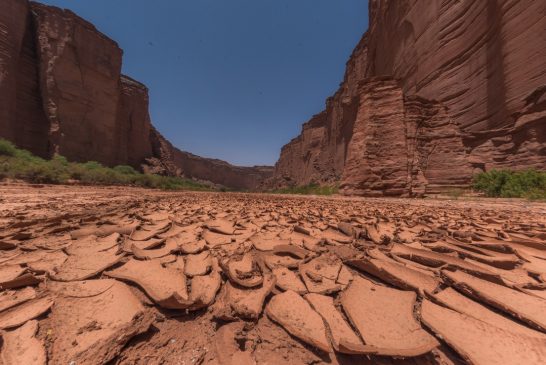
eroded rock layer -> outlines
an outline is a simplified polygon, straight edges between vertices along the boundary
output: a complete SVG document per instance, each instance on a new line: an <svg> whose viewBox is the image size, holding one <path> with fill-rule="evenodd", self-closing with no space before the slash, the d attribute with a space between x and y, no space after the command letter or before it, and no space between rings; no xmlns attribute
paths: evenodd
<svg viewBox="0 0 546 365"><path fill-rule="evenodd" d="M383 77L363 80L360 85L360 97L357 115L353 128L353 136L347 148L346 161L341 180L341 191L347 194L396 196L401 195L421 195L438 187L453 185L461 186L468 182L468 177L471 173L471 166L466 157L461 132L449 117L444 106L440 103L417 97L405 97L403 92L397 81Z"/></svg>
<svg viewBox="0 0 546 365"><path fill-rule="evenodd" d="M376 195L381 192L387 195L398 193L432 192L466 184L474 171L498 168L546 168L546 41L543 31L546 27L546 2L528 0L450 1L431 0L370 0L370 27L349 59L344 80L338 92L326 102L326 110L304 125L302 133L283 148L270 185L277 186L340 182L345 192ZM405 107L377 100L379 92L388 92L394 80L398 82ZM421 156L429 155L426 171L415 164L415 146ZM383 84L376 79L375 87L361 87L361 83L375 77L382 77ZM393 175L392 164L408 167ZM391 150L383 144L391 146L394 140L401 145ZM421 137L415 138L415 131L419 125ZM446 164L454 160L455 168L447 168ZM378 107L393 110L363 110ZM382 158L388 158L387 166L382 165ZM388 154L376 156L379 150ZM381 171L375 170L381 164Z"/></svg>
<svg viewBox="0 0 546 365"><path fill-rule="evenodd" d="M0 137L13 141L20 147L46 158L58 153L73 161L97 161L110 166L126 164L139 168L148 164L150 171L190 177L236 188L253 188L272 173L270 168L240 168L221 161L202 158L179 151L166 141L152 126L148 109L148 91L145 85L121 74L123 52L117 43L100 32L90 23L70 11L23 0L0 0Z"/></svg>
<svg viewBox="0 0 546 365"><path fill-rule="evenodd" d="M150 138L152 142L153 154L153 158L147 160L148 168L152 171L174 175L182 174L187 177L202 180L209 181L238 189L254 189L273 174L273 167L269 166L257 166L249 167L235 166L221 160L201 157L185 151L182 151L175 147L156 130L152 128L152 132Z"/></svg>

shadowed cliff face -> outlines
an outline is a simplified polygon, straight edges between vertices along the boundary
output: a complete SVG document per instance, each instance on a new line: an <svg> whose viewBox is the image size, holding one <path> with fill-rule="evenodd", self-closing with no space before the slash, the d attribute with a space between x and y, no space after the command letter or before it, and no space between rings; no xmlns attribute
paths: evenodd
<svg viewBox="0 0 546 365"><path fill-rule="evenodd" d="M156 130L152 127L150 134L150 139L154 157L146 159L145 171L166 175L182 175L193 179L216 182L221 179L221 184L225 186L240 190L251 190L255 189L265 180L271 176L273 172L273 168L269 166L262 166L246 167L234 166L222 160L205 158L180 150L175 147Z"/></svg>
<svg viewBox="0 0 546 365"><path fill-rule="evenodd" d="M34 19L31 15L28 2L17 0L2 0L0 15L0 135L15 142L19 146L26 149L30 149L36 154L43 157L48 155L48 122L44 113L39 83L38 62L37 50L35 46L36 40L36 35L34 31Z"/></svg>
<svg viewBox="0 0 546 365"><path fill-rule="evenodd" d="M109 166L125 164L150 171L190 177L240 189L253 189L264 179L271 175L272 167L242 168L233 166L223 161L202 158L177 150L152 127L148 110L148 90L145 85L121 74L122 56L123 52L115 42L101 33L91 24L70 11L23 0L0 0L0 137L13 141L19 146L47 159L57 152L73 161L97 161Z"/></svg>
<svg viewBox="0 0 546 365"><path fill-rule="evenodd" d="M497 168L546 168L546 100L545 92L546 84L546 3L542 1L522 0L511 1L493 0L482 1L398 0L370 0L370 28L349 59L344 81L335 96L327 101L322 124L306 123L300 135L283 148L272 179L267 183L273 186L339 182L347 194L382 195L415 194L468 184L473 171ZM415 146L428 145L426 154L421 148L420 171L415 170ZM390 93L378 97L388 89L397 94L396 104L388 103ZM457 161L455 170L439 162L447 159ZM386 173L385 163L398 165L395 173ZM371 148L374 144L391 146L403 144L398 148ZM417 139L414 125L420 125Z"/></svg>

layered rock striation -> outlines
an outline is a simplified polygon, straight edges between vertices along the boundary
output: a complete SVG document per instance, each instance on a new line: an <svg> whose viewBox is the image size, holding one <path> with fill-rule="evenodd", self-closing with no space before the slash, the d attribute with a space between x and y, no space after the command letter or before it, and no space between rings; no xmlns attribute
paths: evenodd
<svg viewBox="0 0 546 365"><path fill-rule="evenodd" d="M277 186L316 183L339 183L346 194L391 195L426 193L468 184L473 172L501 168L546 168L546 37L546 2L530 0L444 1L436 0L370 0L370 27L349 59L344 80L338 92L326 102L326 110L304 125L300 135L283 148L270 185Z"/></svg>
<svg viewBox="0 0 546 365"><path fill-rule="evenodd" d="M176 157L190 155L176 149L162 137L152 125L148 110L148 89L141 83L121 74L123 52L117 43L100 32L91 24L70 11L23 0L0 0L0 137L13 141L20 147L46 158L58 153L73 161L97 161L109 166L124 164L153 171L196 178L235 188L251 189L271 174L271 168L241 168L222 161L199 158Z"/></svg>
<svg viewBox="0 0 546 365"><path fill-rule="evenodd" d="M360 95L358 111L354 125L352 139L348 146L345 166L341 179L341 191L347 194L375 196L423 195L426 191L431 192L443 187L464 185L472 171L466 156L460 130L449 117L445 107L440 103L414 96L405 96L398 82L385 76L363 80L360 85Z"/></svg>
<svg viewBox="0 0 546 365"><path fill-rule="evenodd" d="M185 151L182 151L175 147L153 128L150 137L152 143L153 155L154 157L146 159L146 163L145 170L153 173L169 175L183 175L188 178L217 183L238 190L256 190L263 182L271 177L273 173L273 167L269 166L255 166L249 167L235 166L221 160L201 157Z"/></svg>

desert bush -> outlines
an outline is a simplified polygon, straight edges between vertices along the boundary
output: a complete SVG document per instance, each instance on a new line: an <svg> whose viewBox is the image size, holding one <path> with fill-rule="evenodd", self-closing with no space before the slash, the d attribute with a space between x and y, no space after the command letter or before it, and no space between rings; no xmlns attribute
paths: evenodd
<svg viewBox="0 0 546 365"><path fill-rule="evenodd" d="M503 170L493 170L478 174L474 177L473 184L473 188L484 193L489 197L517 198L540 199L546 199L546 171L540 171L532 169L519 171Z"/></svg>
<svg viewBox="0 0 546 365"><path fill-rule="evenodd" d="M4 139L0 139L0 156L14 156L17 150L15 146L10 142Z"/></svg>
<svg viewBox="0 0 546 365"><path fill-rule="evenodd" d="M45 160L34 155L28 151L16 148L13 144L5 140L0 139L0 179L11 178L24 180L33 183L44 183L57 184L66 183L70 180L75 180L88 185L127 185L168 190L210 190L208 187L188 179L139 173L133 167L122 165L112 168L106 167L95 161L80 163L69 162L64 156L56 155L50 160Z"/></svg>
<svg viewBox="0 0 546 365"><path fill-rule="evenodd" d="M118 173L128 175L135 175L138 173L133 167L125 165L119 165L112 168Z"/></svg>

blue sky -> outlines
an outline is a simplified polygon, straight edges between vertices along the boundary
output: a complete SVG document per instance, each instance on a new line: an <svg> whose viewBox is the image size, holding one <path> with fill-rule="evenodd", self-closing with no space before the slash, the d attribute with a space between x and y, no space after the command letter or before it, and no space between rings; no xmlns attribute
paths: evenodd
<svg viewBox="0 0 546 365"><path fill-rule="evenodd" d="M301 124L324 108L325 99L335 92L343 77L345 63L368 25L368 0L90 0L42 0L43 3L68 8L95 24L98 29L118 42L124 53L123 72L147 85L150 90L150 110L153 123L176 147L202 156L219 158L238 165L275 164L281 147L300 132Z"/></svg>

